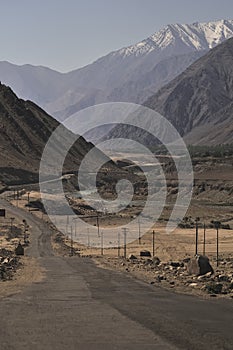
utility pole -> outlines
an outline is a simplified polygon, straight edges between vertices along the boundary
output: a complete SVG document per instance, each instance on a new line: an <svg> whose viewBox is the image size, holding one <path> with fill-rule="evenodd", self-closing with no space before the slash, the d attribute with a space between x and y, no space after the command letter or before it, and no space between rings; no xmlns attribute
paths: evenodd
<svg viewBox="0 0 233 350"><path fill-rule="evenodd" d="M27 197L28 207L29 209L30 197L30 192L27 192Z"/></svg>
<svg viewBox="0 0 233 350"><path fill-rule="evenodd" d="M155 232L153 229L152 234L152 253L154 257L155 254Z"/></svg>
<svg viewBox="0 0 233 350"><path fill-rule="evenodd" d="M10 217L11 223L11 236L13 233L13 221L16 219L14 217Z"/></svg>
<svg viewBox="0 0 233 350"><path fill-rule="evenodd" d="M120 245L120 233L118 233L118 257L120 257L120 248L121 250Z"/></svg>
<svg viewBox="0 0 233 350"><path fill-rule="evenodd" d="M195 236L195 255L198 255L198 221L201 219L197 218L196 217L195 222L196 233Z"/></svg>
<svg viewBox="0 0 233 350"><path fill-rule="evenodd" d="M99 216L98 214L96 215L77 215L77 217L84 218L92 218L90 219L96 218L96 225L94 226L97 226L98 237L101 238L100 229L99 220ZM90 245L90 242L89 227L87 233L88 233L87 238L87 244ZM76 222L75 223L75 236L77 235L77 231ZM69 218L67 215L67 225L68 223ZM73 218L73 220L76 220L76 218Z"/></svg>
<svg viewBox="0 0 233 350"><path fill-rule="evenodd" d="M140 220L140 216L138 216L138 227L139 239L138 240L140 246L141 243L141 233Z"/></svg>
<svg viewBox="0 0 233 350"><path fill-rule="evenodd" d="M75 237L77 237L77 224L76 220L74 220L75 226Z"/></svg>
<svg viewBox="0 0 233 350"><path fill-rule="evenodd" d="M68 229L69 221L69 217L67 214L66 225L66 235L68 235Z"/></svg>
<svg viewBox="0 0 233 350"><path fill-rule="evenodd" d="M90 247L90 240L89 227L87 227L87 246Z"/></svg>
<svg viewBox="0 0 233 350"><path fill-rule="evenodd" d="M72 257L73 255L73 227L71 224L71 250L70 251Z"/></svg>
<svg viewBox="0 0 233 350"><path fill-rule="evenodd" d="M127 228L122 228L124 239L124 258L126 258L126 257L127 253L126 255L127 246L126 241L127 243Z"/></svg>
<svg viewBox="0 0 233 350"><path fill-rule="evenodd" d="M19 190L17 190L16 195L16 205L18 208L19 195Z"/></svg>
<svg viewBox="0 0 233 350"><path fill-rule="evenodd" d="M103 242L103 232L101 232L101 255L103 255L103 249L104 251Z"/></svg>
<svg viewBox="0 0 233 350"><path fill-rule="evenodd" d="M216 256L217 266L219 266L219 233L220 223L221 225L220 221L215 221L214 224L215 224L216 232Z"/></svg>
<svg viewBox="0 0 233 350"><path fill-rule="evenodd" d="M217 249L215 250L217 250L216 254L217 258L217 267L219 264L219 226L216 227L217 239Z"/></svg>
<svg viewBox="0 0 233 350"><path fill-rule="evenodd" d="M97 212L96 220L98 233L98 237L100 237L99 223L99 217Z"/></svg>
<svg viewBox="0 0 233 350"><path fill-rule="evenodd" d="M203 254L205 257L205 252L206 238L206 226L204 222L204 230L203 245Z"/></svg>

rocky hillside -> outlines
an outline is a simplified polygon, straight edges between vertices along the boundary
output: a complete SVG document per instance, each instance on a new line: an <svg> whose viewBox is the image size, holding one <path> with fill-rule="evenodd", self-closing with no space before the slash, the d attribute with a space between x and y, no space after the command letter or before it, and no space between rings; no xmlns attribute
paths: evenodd
<svg viewBox="0 0 233 350"><path fill-rule="evenodd" d="M10 88L0 84L0 182L7 183L33 182L38 180L38 172L41 156L45 145L51 134L59 124L59 123L47 114L40 108L32 102L19 99ZM73 170L79 165L84 154L91 149L92 145L86 142L84 139L80 138L68 156L66 162L66 171ZM67 137L71 134L67 130Z"/></svg>
<svg viewBox="0 0 233 350"><path fill-rule="evenodd" d="M186 71L179 76L146 101L145 105L159 112L173 123L182 136L184 136L188 144L206 144L210 145L233 142L233 126L232 119L233 97L233 39L230 39L213 49L207 54L189 67Z"/></svg>
<svg viewBox="0 0 233 350"><path fill-rule="evenodd" d="M203 57L194 63L184 72L153 95L144 103L144 105L158 112L170 121L184 138L187 144L198 145L210 145L210 146L227 143L233 143L233 125L232 121L233 99L233 40L232 38L213 49ZM148 144L152 145L156 142L146 135L140 130L135 130L125 125L116 127L109 132L107 138L117 137L134 138L132 139L143 140Z"/></svg>

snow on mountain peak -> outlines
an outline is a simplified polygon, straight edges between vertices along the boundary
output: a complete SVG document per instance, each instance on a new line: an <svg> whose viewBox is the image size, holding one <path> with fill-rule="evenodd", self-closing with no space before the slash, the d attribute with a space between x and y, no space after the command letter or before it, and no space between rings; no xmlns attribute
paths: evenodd
<svg viewBox="0 0 233 350"><path fill-rule="evenodd" d="M115 53L125 57L133 55L137 57L147 54L155 50L159 52L165 50L169 47L176 47L179 49L183 48L183 49L187 48L196 51L207 50L212 48L229 38L233 37L233 20L218 20L220 21L215 21L203 23L183 24L176 24L168 25L148 38L134 45L127 47L115 52Z"/></svg>

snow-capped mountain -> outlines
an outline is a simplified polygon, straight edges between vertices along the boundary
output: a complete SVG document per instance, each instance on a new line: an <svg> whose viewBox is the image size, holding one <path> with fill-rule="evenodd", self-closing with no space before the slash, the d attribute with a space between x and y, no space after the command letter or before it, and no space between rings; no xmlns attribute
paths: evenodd
<svg viewBox="0 0 233 350"><path fill-rule="evenodd" d="M183 137L184 141L188 144L196 145L215 145L233 142L233 118L232 114L233 106L233 38L230 38L210 51L190 66L181 74L162 88L145 102L144 105L160 113L171 122ZM127 125L118 125L107 134L107 138L131 138L137 141L143 140L148 144L154 145L155 140L141 130L137 130ZM103 141L105 137L100 140Z"/></svg>
<svg viewBox="0 0 233 350"><path fill-rule="evenodd" d="M81 109L94 104L111 101L124 101L141 103L182 72L190 65L212 48L233 36L233 20L221 20L207 23L180 24L168 25L141 42L110 53L87 66L65 74L30 66L22 66L8 65L6 75L6 63L0 62L0 80L13 87L16 93L21 97L25 99L29 98L38 103L47 111L58 119L62 120Z"/></svg>
<svg viewBox="0 0 233 350"><path fill-rule="evenodd" d="M195 50L200 51L210 49L227 39L233 37L233 20L221 20L216 22L200 23L197 22L190 25L186 24L178 24L168 25L148 38L134 45L127 47L115 52L115 54L123 55L123 57L133 55L137 57L143 55L150 53L153 51L162 51L172 46L177 49L179 44L185 47L193 48Z"/></svg>

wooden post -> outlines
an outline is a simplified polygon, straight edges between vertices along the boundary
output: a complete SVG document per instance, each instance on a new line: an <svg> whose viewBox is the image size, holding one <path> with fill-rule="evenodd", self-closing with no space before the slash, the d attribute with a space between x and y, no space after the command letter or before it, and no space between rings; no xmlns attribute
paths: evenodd
<svg viewBox="0 0 233 350"><path fill-rule="evenodd" d="M118 233L118 257L120 257L120 248L121 250L120 245L120 233Z"/></svg>
<svg viewBox="0 0 233 350"><path fill-rule="evenodd" d="M76 220L74 220L75 226L75 237L77 237L77 224Z"/></svg>
<svg viewBox="0 0 233 350"><path fill-rule="evenodd" d="M140 246L141 243L141 233L140 220L140 216L138 216L138 225L139 237L138 240Z"/></svg>
<svg viewBox="0 0 233 350"><path fill-rule="evenodd" d="M127 239L126 240L127 232L127 228L123 228L122 231L123 229L124 241L124 258L126 258L127 254L127 243L126 245Z"/></svg>
<svg viewBox="0 0 233 350"><path fill-rule="evenodd" d="M66 223L66 235L68 235L68 229L69 221L69 217L67 214Z"/></svg>
<svg viewBox="0 0 233 350"><path fill-rule="evenodd" d="M195 255L198 255L198 221L196 218L195 225L196 229L195 240Z"/></svg>
<svg viewBox="0 0 233 350"><path fill-rule="evenodd" d="M71 224L71 246L70 253L72 257L73 255L73 228Z"/></svg>
<svg viewBox="0 0 233 350"><path fill-rule="evenodd" d="M219 230L221 222L219 221L215 221L214 224L215 224L216 232L216 258L217 266L219 266Z"/></svg>
<svg viewBox="0 0 233 350"><path fill-rule="evenodd" d="M99 224L99 217L97 213L96 220L98 233L98 237L100 237L100 233Z"/></svg>
<svg viewBox="0 0 233 350"><path fill-rule="evenodd" d="M13 221L16 219L13 217L10 218L11 222L11 236L13 232Z"/></svg>
<svg viewBox="0 0 233 350"><path fill-rule="evenodd" d="M103 255L103 249L104 251L103 242L103 232L101 232L101 255Z"/></svg>
<svg viewBox="0 0 233 350"><path fill-rule="evenodd" d="M155 232L153 229L152 234L152 252L154 258L155 252Z"/></svg>
<svg viewBox="0 0 233 350"><path fill-rule="evenodd" d="M206 226L204 222L204 230L203 245L203 254L205 257L206 250L205 252L206 238Z"/></svg>
<svg viewBox="0 0 233 350"><path fill-rule="evenodd" d="M90 247L90 238L89 227L87 227L87 246Z"/></svg>

